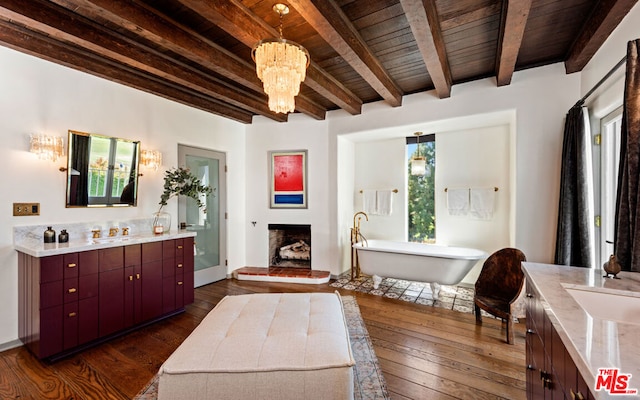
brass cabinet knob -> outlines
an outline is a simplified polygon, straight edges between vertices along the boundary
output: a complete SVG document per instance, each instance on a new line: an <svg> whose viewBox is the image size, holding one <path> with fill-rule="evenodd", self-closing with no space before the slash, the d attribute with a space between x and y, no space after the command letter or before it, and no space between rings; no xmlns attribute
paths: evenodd
<svg viewBox="0 0 640 400"><path fill-rule="evenodd" d="M77 266L78 265L74 263L70 263L66 266L69 268L73 268Z"/></svg>
<svg viewBox="0 0 640 400"><path fill-rule="evenodd" d="M78 314L76 312L72 312L68 314L68 317L74 317Z"/></svg>
<svg viewBox="0 0 640 400"><path fill-rule="evenodd" d="M69 290L68 288L68 293L74 293L78 290L75 288L70 288Z"/></svg>
<svg viewBox="0 0 640 400"><path fill-rule="evenodd" d="M179 286L184 284L182 283L184 282L180 281L176 283L178 284L176 285L180 285Z"/></svg>
<svg viewBox="0 0 640 400"><path fill-rule="evenodd" d="M183 264L177 264L177 268L182 268L183 266Z"/></svg>
<svg viewBox="0 0 640 400"><path fill-rule="evenodd" d="M182 245L178 245L177 248L179 249L183 249L183 246Z"/></svg>
<svg viewBox="0 0 640 400"><path fill-rule="evenodd" d="M140 273L137 273L136 275L136 279L138 279L138 281L141 277Z"/></svg>
<svg viewBox="0 0 640 400"><path fill-rule="evenodd" d="M133 281L133 276L131 275L127 278L129 278L129 281Z"/></svg>

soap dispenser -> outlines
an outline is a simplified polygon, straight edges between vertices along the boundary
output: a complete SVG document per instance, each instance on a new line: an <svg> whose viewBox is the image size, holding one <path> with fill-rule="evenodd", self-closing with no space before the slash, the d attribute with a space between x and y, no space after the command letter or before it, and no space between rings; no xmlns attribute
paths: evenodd
<svg viewBox="0 0 640 400"><path fill-rule="evenodd" d="M56 236L56 233L52 228L50 225L44 233L44 243L55 243L56 239L55 234Z"/></svg>

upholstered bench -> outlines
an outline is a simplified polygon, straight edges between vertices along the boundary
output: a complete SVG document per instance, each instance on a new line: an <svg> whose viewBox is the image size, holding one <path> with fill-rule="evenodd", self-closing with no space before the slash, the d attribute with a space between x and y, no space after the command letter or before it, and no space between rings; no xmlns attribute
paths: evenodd
<svg viewBox="0 0 640 400"><path fill-rule="evenodd" d="M353 399L353 358L340 296L336 293L302 293L270 294L226 296L202 321L192 333L163 364L159 373L159 400L178 399L258 399L271 400Z"/></svg>

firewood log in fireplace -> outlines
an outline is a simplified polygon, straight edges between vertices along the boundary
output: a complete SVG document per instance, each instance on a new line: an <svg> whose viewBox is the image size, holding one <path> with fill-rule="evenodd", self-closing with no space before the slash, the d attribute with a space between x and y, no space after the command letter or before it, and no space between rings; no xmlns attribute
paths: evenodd
<svg viewBox="0 0 640 400"><path fill-rule="evenodd" d="M310 247L307 243L302 240L300 240L294 243L279 248L279 255L281 259L286 260L310 260Z"/></svg>

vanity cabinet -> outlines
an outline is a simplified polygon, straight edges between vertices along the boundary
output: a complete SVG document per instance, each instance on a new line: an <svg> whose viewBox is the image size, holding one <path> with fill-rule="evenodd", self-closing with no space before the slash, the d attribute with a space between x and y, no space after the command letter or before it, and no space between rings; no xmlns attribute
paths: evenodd
<svg viewBox="0 0 640 400"><path fill-rule="evenodd" d="M555 328L551 322L540 300L539 295L531 285L527 283L526 294L527 299L526 322L527 327L526 334L526 368L527 400L570 399L595 399L577 368Z"/></svg>
<svg viewBox="0 0 640 400"><path fill-rule="evenodd" d="M68 353L111 336L124 332L139 325L172 315L182 310L184 306L193 302L193 237L187 237L132 245L38 257L19 252L19 336L23 343L39 358L47 358Z"/></svg>

